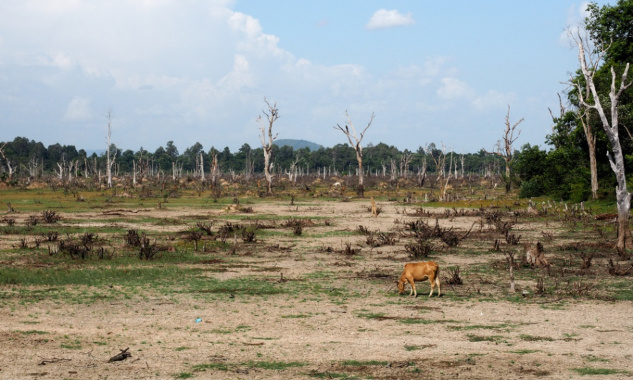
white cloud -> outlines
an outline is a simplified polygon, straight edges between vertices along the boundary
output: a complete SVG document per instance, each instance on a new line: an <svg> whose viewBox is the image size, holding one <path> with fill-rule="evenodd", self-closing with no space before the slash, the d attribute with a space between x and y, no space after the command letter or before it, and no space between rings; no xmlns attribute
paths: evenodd
<svg viewBox="0 0 633 380"><path fill-rule="evenodd" d="M463 98L472 98L475 92L468 84L456 78L452 77L446 77L441 79L442 86L437 90L437 94L441 99L448 100Z"/></svg>
<svg viewBox="0 0 633 380"><path fill-rule="evenodd" d="M396 10L392 10L380 9L374 13L368 23L367 22L366 28L370 30L391 28L416 24L411 13L403 14Z"/></svg>
<svg viewBox="0 0 633 380"><path fill-rule="evenodd" d="M75 122L79 122L88 121L92 119L93 112L91 108L91 103L89 99L82 97L74 97L69 103L67 107L66 111L64 115L64 120Z"/></svg>
<svg viewBox="0 0 633 380"><path fill-rule="evenodd" d="M566 46L575 46L574 42L570 35L570 33L573 35L577 34L585 20L589 16L588 5L591 3L588 1L583 1L578 4L574 4L568 9L567 16L567 25L566 29L559 36L559 41L561 45Z"/></svg>
<svg viewBox="0 0 633 380"><path fill-rule="evenodd" d="M495 90L490 90L482 96L478 96L472 103L477 109L482 110L490 108L505 107L509 104L512 104L515 100L515 95L511 93L507 94L501 93Z"/></svg>

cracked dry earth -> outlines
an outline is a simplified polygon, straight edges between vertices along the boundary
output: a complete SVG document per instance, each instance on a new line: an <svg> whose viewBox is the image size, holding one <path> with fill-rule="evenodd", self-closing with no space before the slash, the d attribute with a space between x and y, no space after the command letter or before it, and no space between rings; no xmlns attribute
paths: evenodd
<svg viewBox="0 0 633 380"><path fill-rule="evenodd" d="M109 289L70 287L67 292L111 295L92 302L82 303L48 299L43 288L40 301L23 302L18 295L5 297L0 308L0 379L294 379L353 379L458 379L560 379L591 378L576 370L583 368L612 368L618 370L597 377L601 379L627 378L633 374L633 306L630 301L609 302L591 299L561 300L553 296L533 298L524 304L491 297L506 290L499 283L472 285L481 278L468 270L470 265L504 258L492 254L464 257L458 251L431 256L443 268L460 265L464 286L442 286L444 296L427 298L428 282L419 285L419 298L398 295L393 285L408 258L402 243L375 248L363 246L363 236L343 234L362 224L373 230L390 231L405 220L414 219L392 205L384 204L379 218L370 218L364 203L325 202L297 208L271 203L254 205L254 216L272 214L298 218L330 217L332 224L306 228L304 236L281 235L265 236L246 252L229 257L224 253L203 253L210 256L202 265L205 277L221 280L249 278L267 282L281 291L271 294L180 292L166 294L149 289L131 293L115 284ZM221 210L147 210L142 213L170 217L196 216L221 217ZM460 230L468 229L473 219L439 220ZM348 240L361 250L355 256L345 256L338 251ZM131 356L121 361L107 361L126 347ZM286 247L281 250L265 249L266 244ZM71 216L90 223L90 215ZM12 286L3 286L3 294L12 294ZM530 226L523 224L519 226L528 235ZM143 226L160 231L169 227Z"/></svg>

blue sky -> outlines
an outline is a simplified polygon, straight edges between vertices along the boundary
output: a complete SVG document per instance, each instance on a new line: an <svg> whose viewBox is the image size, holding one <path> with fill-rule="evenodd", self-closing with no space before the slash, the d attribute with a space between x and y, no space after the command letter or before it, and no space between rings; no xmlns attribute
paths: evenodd
<svg viewBox="0 0 633 380"><path fill-rule="evenodd" d="M306 139L326 146L347 142L344 135L332 127L346 122L346 110L357 129L365 126L373 111L376 116L362 143L383 143L413 150L430 143L443 144L458 152L475 152L482 148L491 149L502 134L508 105L511 123L523 118L518 146L528 143L543 145L552 123L548 108L558 111L558 92L564 91L568 74L577 68L577 53L566 38L565 30L581 22L586 2L566 0L546 1L473 1L283 0L8 0L0 3L0 142L22 136L48 144L58 143L86 149L103 149L105 142L107 109L113 109L112 140L119 148L153 150L171 140L182 151L199 141L207 151L212 146L236 150L244 143L259 147L259 129L256 119L265 108L264 97L278 105L280 117L273 128L280 138Z"/></svg>

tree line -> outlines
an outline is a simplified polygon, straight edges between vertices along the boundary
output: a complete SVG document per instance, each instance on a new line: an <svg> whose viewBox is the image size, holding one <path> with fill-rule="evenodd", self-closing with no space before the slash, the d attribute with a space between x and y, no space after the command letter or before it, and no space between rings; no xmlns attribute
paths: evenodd
<svg viewBox="0 0 633 380"><path fill-rule="evenodd" d="M239 175L252 176L264 173L264 149L260 147L254 148L245 143L234 153L227 146L221 150L211 147L207 151L199 141L187 148L181 153L171 140L153 152L149 152L142 147L138 150L121 150L113 144L110 148L114 157L113 176L131 175L135 172L145 171L144 176L201 176L201 163L208 177L215 158L221 175ZM404 150L382 143L375 145L370 143L364 149L364 175L393 177L397 178L416 175L423 170L431 174L449 170L459 175L466 174L497 175L503 168L503 159L487 154L483 149L476 153L459 153L442 150L432 143L415 151ZM25 137L17 137L12 141L0 143L6 158L3 163L0 176L5 183L27 177L35 179L48 175L63 177L70 173L76 177L93 177L100 172L105 176L107 163L106 152L88 154L86 150L77 148L73 145L62 145L58 143L48 146ZM355 150L349 144L338 144L332 147L322 147L314 151L308 148L294 149L289 145L280 146L273 144L271 148L271 163L276 176L296 175L358 175L358 167ZM438 167L437 157L446 157L443 167Z"/></svg>

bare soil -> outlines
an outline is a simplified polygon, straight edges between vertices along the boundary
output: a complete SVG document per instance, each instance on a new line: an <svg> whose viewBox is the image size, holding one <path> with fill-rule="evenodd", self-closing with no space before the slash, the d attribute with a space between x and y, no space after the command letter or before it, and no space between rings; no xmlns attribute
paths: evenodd
<svg viewBox="0 0 633 380"><path fill-rule="evenodd" d="M615 301L598 297L569 297L550 292L541 298L533 293L533 281L518 282L520 303L506 297L509 281L505 274L500 278L470 268L487 263L506 263L502 253L489 251L493 241L465 243L459 250L439 250L428 258L439 262L445 282L448 268L459 265L464 285L442 285L443 296L428 298L429 282L418 284L418 299L398 294L394 286L405 262L411 261L403 248L406 238L399 236L396 246L367 247L364 236L349 233L362 225L373 231L392 232L400 230L406 221L419 219L413 208L380 201L381 214L373 219L368 211L369 202L314 201L290 205L285 201L252 204L253 212L243 217L254 218L264 215L309 219L315 224L304 228L303 236L286 235L260 238L256 244L240 249L236 255L227 257L225 253L208 253L205 276L222 279L253 277L296 290L278 294L263 295L233 294L211 297L182 293L166 295L149 291L134 297L83 303L47 299L24 302L16 294L0 306L0 379L162 379L185 378L213 379L368 378L378 379L461 378L474 379L583 378L581 369L612 369L599 379L622 379L633 375L633 304L629 301ZM222 210L149 208L123 212L125 217L204 218L216 220L228 214ZM559 235L561 224L521 220L514 229L523 235L523 241L536 241L544 229ZM118 214L116 222L103 222L104 212L64 215L63 223L126 226ZM461 236L481 218L474 216L437 219L442 227L453 227ZM182 230L182 226L129 223L129 227L171 233ZM131 356L123 361L107 361L127 347ZM347 242L359 250L354 256L341 253ZM317 292L306 285L316 281L321 286ZM16 244L3 236L2 246ZM27 265L22 259L5 265ZM90 293L101 289L81 289L74 291ZM463 254L464 250L483 252L479 254ZM424 217L432 226L436 217ZM607 265L596 258L595 267ZM5 285L2 290L9 293L13 287ZM340 296L341 288L352 295ZM17 214L18 222L27 215ZM444 210L432 209L439 216Z"/></svg>

